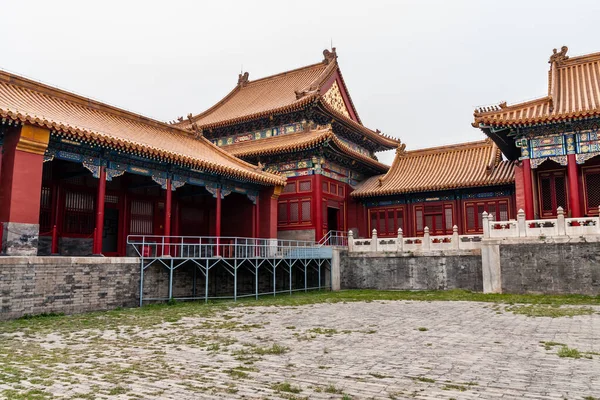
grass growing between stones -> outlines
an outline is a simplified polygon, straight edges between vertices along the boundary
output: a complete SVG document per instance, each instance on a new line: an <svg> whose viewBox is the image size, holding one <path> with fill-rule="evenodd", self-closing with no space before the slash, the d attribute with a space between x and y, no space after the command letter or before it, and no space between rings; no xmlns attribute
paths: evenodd
<svg viewBox="0 0 600 400"><path fill-rule="evenodd" d="M525 315L529 317L549 317L553 318L564 317L570 317L582 315L590 315L597 311L589 307L562 307L558 304L532 304L530 305L518 305L506 307L505 311L513 312L515 314Z"/></svg>

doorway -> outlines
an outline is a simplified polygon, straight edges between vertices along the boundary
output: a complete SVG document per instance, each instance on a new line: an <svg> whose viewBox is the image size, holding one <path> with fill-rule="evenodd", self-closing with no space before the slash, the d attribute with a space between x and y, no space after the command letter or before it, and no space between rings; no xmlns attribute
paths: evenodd
<svg viewBox="0 0 600 400"><path fill-rule="evenodd" d="M327 231L338 231L339 229L339 223L338 225L339 217L339 209L335 208L328 207L327 210Z"/></svg>
<svg viewBox="0 0 600 400"><path fill-rule="evenodd" d="M102 236L102 254L109 256L116 256L118 252L118 244L119 212L118 208L106 207L104 217L104 224Z"/></svg>

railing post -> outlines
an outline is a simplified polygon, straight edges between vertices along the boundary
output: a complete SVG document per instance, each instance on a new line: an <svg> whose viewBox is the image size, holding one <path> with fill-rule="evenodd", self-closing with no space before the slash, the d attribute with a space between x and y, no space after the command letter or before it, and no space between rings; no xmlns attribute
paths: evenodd
<svg viewBox="0 0 600 400"><path fill-rule="evenodd" d="M350 230L348 232L348 250L349 252L353 252L354 248L354 243L353 232L354 231Z"/></svg>
<svg viewBox="0 0 600 400"><path fill-rule="evenodd" d="M425 251L429 251L430 249L430 245L431 241L430 237L429 228L426 226L424 229L424 233L422 245L422 250Z"/></svg>
<svg viewBox="0 0 600 400"><path fill-rule="evenodd" d="M460 240L458 232L458 227L459 226L455 225L453 227L453 232L451 242L452 240L452 248L458 250L460 247Z"/></svg>
<svg viewBox="0 0 600 400"><path fill-rule="evenodd" d="M484 211L482 214L482 218L483 232L484 238L489 238L490 236L490 230L489 217L488 213Z"/></svg>
<svg viewBox="0 0 600 400"><path fill-rule="evenodd" d="M52 229L52 237L51 250L51 254L58 254L59 250L58 249L58 238L57 227L55 224Z"/></svg>
<svg viewBox="0 0 600 400"><path fill-rule="evenodd" d="M404 245L403 236L403 232L401 228L399 228L397 232L397 238L396 243L397 251L399 252L403 252L403 243Z"/></svg>
<svg viewBox="0 0 600 400"><path fill-rule="evenodd" d="M371 251L376 252L377 250L377 230L375 229L372 230L371 247Z"/></svg>
<svg viewBox="0 0 600 400"><path fill-rule="evenodd" d="M557 221L556 225L557 235L562 236L566 235L566 224L564 212L563 208L560 205L557 209Z"/></svg>
<svg viewBox="0 0 600 400"><path fill-rule="evenodd" d="M524 237L527 235L526 226L526 215L523 209L519 209L518 213L517 214L517 235L520 237Z"/></svg>

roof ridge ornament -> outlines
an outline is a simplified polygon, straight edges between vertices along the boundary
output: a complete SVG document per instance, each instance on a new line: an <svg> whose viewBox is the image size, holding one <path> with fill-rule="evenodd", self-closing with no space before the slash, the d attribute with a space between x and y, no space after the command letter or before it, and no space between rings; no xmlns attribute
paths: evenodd
<svg viewBox="0 0 600 400"><path fill-rule="evenodd" d="M237 85L241 87L244 87L248 84L249 80L249 72L244 72L242 75L241 72L238 76L238 81Z"/></svg>
<svg viewBox="0 0 600 400"><path fill-rule="evenodd" d="M326 65L327 65L336 60L337 59L336 48L334 47L332 47L331 51L327 49L324 50L323 53L324 58L322 62Z"/></svg>
<svg viewBox="0 0 600 400"><path fill-rule="evenodd" d="M193 119L193 117L192 113L189 113L187 116L188 120L190 123L190 127L196 139L203 136L203 133L202 128L201 130Z"/></svg>
<svg viewBox="0 0 600 400"><path fill-rule="evenodd" d="M405 143L399 143L398 147L396 149L396 155L401 156L405 156L406 154L406 149L405 151L406 145Z"/></svg>
<svg viewBox="0 0 600 400"><path fill-rule="evenodd" d="M559 64L564 61L570 58L566 55L568 51L568 47L567 46L563 46L562 45L560 53L556 48L553 49L553 53L550 57L549 62L551 64L555 62Z"/></svg>

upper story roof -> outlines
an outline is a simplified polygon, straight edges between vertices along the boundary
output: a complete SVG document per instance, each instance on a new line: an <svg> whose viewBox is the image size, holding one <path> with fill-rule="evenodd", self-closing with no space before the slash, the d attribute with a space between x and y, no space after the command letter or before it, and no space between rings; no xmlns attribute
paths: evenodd
<svg viewBox="0 0 600 400"><path fill-rule="evenodd" d="M102 146L136 154L140 156L174 163L204 171L256 183L270 185L285 185L285 178L275 174L261 171L255 166L239 159L222 150L203 137L195 137L189 131L71 93L12 74L0 70L0 117L45 127L61 135L98 144Z"/></svg>
<svg viewBox="0 0 600 400"><path fill-rule="evenodd" d="M248 71L239 75L237 84L230 93L209 109L195 116L189 115L187 121L180 117L177 125L188 130L195 124L195 129L209 129L233 125L258 118L296 111L304 108L311 104L319 104L335 119L358 131L367 138L386 148L392 148L398 145L398 140L367 128L363 125L354 106L340 71L335 48L328 50L323 51L324 58L321 62L252 81L250 80Z"/></svg>
<svg viewBox="0 0 600 400"><path fill-rule="evenodd" d="M362 163L376 173L388 172L389 166L382 163L373 158L354 149L348 144L341 140L332 132L331 127L327 127L308 131L277 136L272 138L238 143L222 146L221 148L233 155L237 157L253 157L267 155L274 155L314 149L321 146L328 145L337 151L354 160L355 162Z"/></svg>
<svg viewBox="0 0 600 400"><path fill-rule="evenodd" d="M496 106L478 108L474 111L474 127L496 126L522 126L595 116L600 115L600 52L571 58L567 54L568 48L564 45L560 51L554 50L549 60L550 68L548 75L548 92L547 96L533 100L508 106L505 101Z"/></svg>
<svg viewBox="0 0 600 400"><path fill-rule="evenodd" d="M409 151L405 151L403 146L399 147L392 165L386 174L372 177L360 184L355 191L350 194L354 197L366 197L381 196L415 192L437 191L462 188L510 184L514 182L513 170L514 166L513 162L502 161L501 153L491 140L487 140Z"/></svg>

